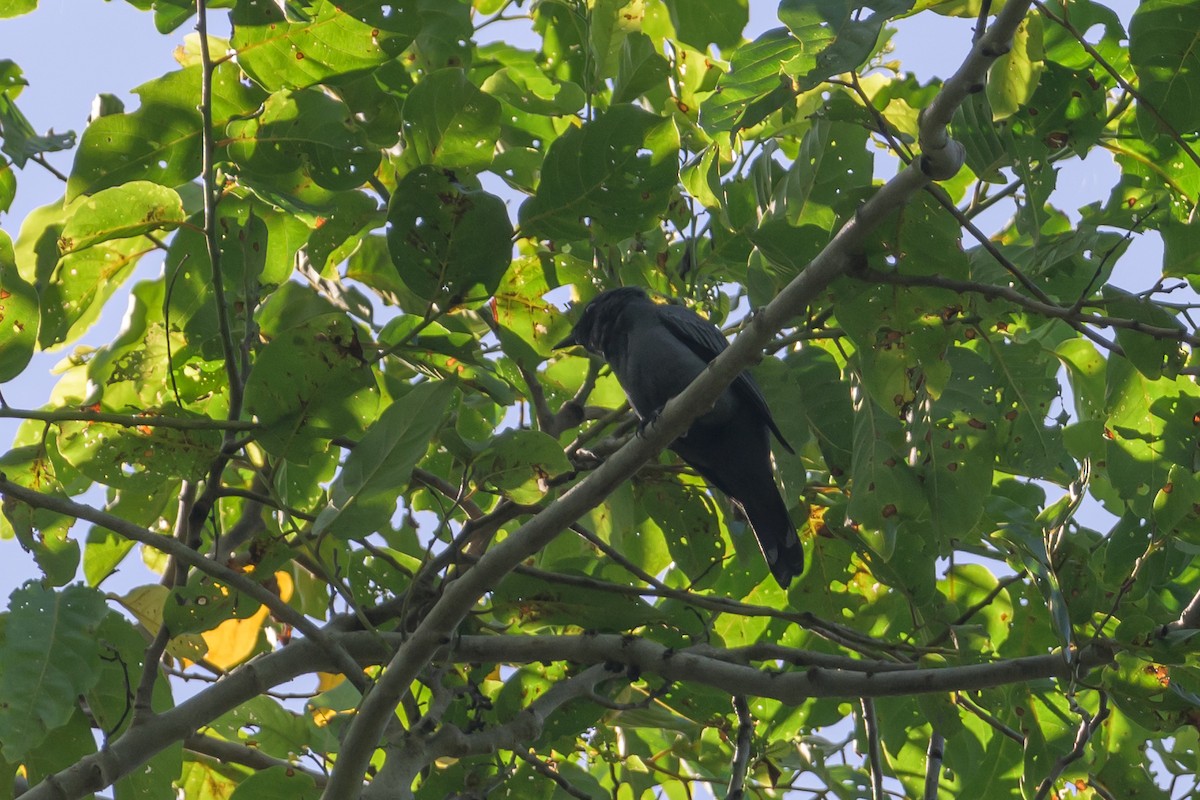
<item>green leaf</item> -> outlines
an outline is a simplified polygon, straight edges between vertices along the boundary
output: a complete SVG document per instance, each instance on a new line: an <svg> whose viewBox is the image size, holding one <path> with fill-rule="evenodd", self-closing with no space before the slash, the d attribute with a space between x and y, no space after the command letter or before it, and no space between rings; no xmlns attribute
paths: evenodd
<svg viewBox="0 0 1200 800"><path fill-rule="evenodd" d="M948 549L954 539L973 529L982 515L991 490L995 452L995 422L998 415L993 401L980 393L980 387L995 383L989 366L973 352L963 347L950 348L946 356L952 370L950 381L928 410L931 427L928 442L928 460L921 471L922 481L932 511L934 531L941 538L941 546Z"/></svg>
<svg viewBox="0 0 1200 800"><path fill-rule="evenodd" d="M721 528L716 512L716 505L701 485L681 483L677 480L666 479L638 480L635 492L639 505L660 529L671 557L677 567L687 576L689 589L696 590L709 587L720 574L720 565L725 556L725 540L720 534ZM622 547L622 552L627 556L626 548Z"/></svg>
<svg viewBox="0 0 1200 800"><path fill-rule="evenodd" d="M0 18L10 18L22 15L30 12L36 9L38 4L38 0L0 0Z"/></svg>
<svg viewBox="0 0 1200 800"><path fill-rule="evenodd" d="M221 448L221 433L215 430L190 430L158 426L136 428L101 422L68 421L59 424L58 447L64 458L83 474L99 483L118 488L150 492L165 483L179 480L200 480ZM167 407L155 411L164 415L184 419L206 419L200 415Z"/></svg>
<svg viewBox="0 0 1200 800"><path fill-rule="evenodd" d="M615 105L593 121L567 131L550 145L536 195L523 203L519 212L521 235L560 239L587 239L590 223L612 237L623 238L643 229L665 212L670 194L678 178L677 153L680 138L673 122L631 105Z"/></svg>
<svg viewBox="0 0 1200 800"><path fill-rule="evenodd" d="M435 165L451 169L479 170L491 165L500 130L501 105L496 100L475 86L461 69L443 69L429 74L414 87L405 100L403 129L406 145L405 158L417 164Z"/></svg>
<svg viewBox="0 0 1200 800"><path fill-rule="evenodd" d="M494 292L510 263L512 228L503 200L487 192L466 189L452 174L438 168L425 166L407 174L393 194L388 213L387 243L392 260L405 286L413 293L431 303L446 307L470 301L479 302Z"/></svg>
<svg viewBox="0 0 1200 800"><path fill-rule="evenodd" d="M201 167L201 118L198 109L200 101L201 67L193 66L154 79L133 90L141 100L141 108L131 113L106 115L96 119L85 129L77 150L67 187L67 200L132 181L147 180L169 187L184 184L199 175ZM262 93L241 83L238 65L228 61L214 69L212 114L215 129L221 131L232 116L252 112L262 103Z"/></svg>
<svg viewBox="0 0 1200 800"><path fill-rule="evenodd" d="M1178 131L1193 131L1200 127L1200 4L1192 0L1146 0L1139 4L1131 20L1129 50L1131 62L1137 74L1139 93Z"/></svg>
<svg viewBox="0 0 1200 800"><path fill-rule="evenodd" d="M752 42L741 44L732 54L728 72L720 78L716 90L701 103L699 120L701 127L710 135L726 131L736 133L742 126L743 116L754 101L778 88L782 80L791 94L781 96L774 107L779 108L784 101L795 95L789 78L783 74L781 65L797 55L799 44L786 28L775 28L762 34Z"/></svg>
<svg viewBox="0 0 1200 800"><path fill-rule="evenodd" d="M355 125L350 110L339 100L315 90L281 91L270 95L260 113L248 119L231 122L228 127L230 156L237 164L242 178L254 184L263 183L268 190L293 193L303 201L307 196L298 180L307 179L325 189L336 191L354 189L364 184L374 173L380 162L380 153L368 145L365 135Z"/></svg>
<svg viewBox="0 0 1200 800"><path fill-rule="evenodd" d="M527 430L511 430L497 436L472 465L472 478L477 485L488 490L499 491L519 503L532 503L540 500L547 491L547 481L551 478L569 471L571 466L557 441L542 432Z"/></svg>
<svg viewBox="0 0 1200 800"><path fill-rule="evenodd" d="M1010 117L1031 99L1036 89L1043 70L1042 32L1043 28L1041 15L1030 15L1023 20L1014 34L1011 49L999 57L988 71L987 96L995 119L1000 120Z"/></svg>
<svg viewBox="0 0 1200 800"><path fill-rule="evenodd" d="M865 526L880 532L891 530L903 519L915 519L927 510L917 475L905 460L903 446L903 428L897 419L886 415L859 387L855 399L854 449L851 471L850 503L847 509L848 515ZM885 559L890 557L894 542L884 538L878 548Z"/></svg>
<svg viewBox="0 0 1200 800"><path fill-rule="evenodd" d="M237 63L254 80L269 91L287 88L305 88L338 75L374 68L399 55L411 44L421 25L415 1L403 0L384 6L370 0L318 0L306 7L302 18L288 18L283 7L271 2L238 3L232 15L234 33L231 45L237 52Z"/></svg>
<svg viewBox="0 0 1200 800"><path fill-rule="evenodd" d="M748 0L665 0L678 39L704 52L711 43L724 50L741 42L742 32L749 21Z"/></svg>
<svg viewBox="0 0 1200 800"><path fill-rule="evenodd" d="M615 76L620 53L627 36L640 30L645 11L643 0L593 0L590 9L588 32L589 51L591 56L591 78L596 84Z"/></svg>
<svg viewBox="0 0 1200 800"><path fill-rule="evenodd" d="M1190 471L1195 471L1196 414L1200 414L1200 388L1189 378L1151 380L1135 370L1126 359L1110 358L1108 362L1107 419L1105 427L1105 446L1106 474L1114 489L1133 511L1143 518L1152 517L1154 497L1170 482L1170 471L1174 464Z"/></svg>
<svg viewBox="0 0 1200 800"><path fill-rule="evenodd" d="M77 697L91 688L99 678L100 656L96 630L107 611L103 597L99 592L77 585L58 591L48 590L31 582L11 594L5 635L0 645L0 662L6 666L0 676L0 746L6 760L17 762L39 745L50 732L67 724L77 706Z"/></svg>
<svg viewBox="0 0 1200 800"><path fill-rule="evenodd" d="M390 405L368 429L350 454L330 489L329 503L318 516L313 526L313 533L319 535L332 527L341 536L348 537L351 531L372 531L387 523L395 512L397 496L409 482L413 469L424 456L435 433L445 422L447 410L454 391L454 383L446 379L417 385Z"/></svg>
<svg viewBox="0 0 1200 800"><path fill-rule="evenodd" d="M192 570L186 585L175 587L163 604L163 622L173 638L183 635L209 631L228 619L245 619L254 615L261 605L258 601L218 582L206 574Z"/></svg>
<svg viewBox="0 0 1200 800"><path fill-rule="evenodd" d="M382 227L386 218L385 212L372 197L362 192L352 191L340 195L334 208L308 239L307 253L315 269L323 273L334 268L358 249L366 231Z"/></svg>
<svg viewBox="0 0 1200 800"><path fill-rule="evenodd" d="M322 795L312 778L305 773L282 767L272 767L254 773L241 782L230 796L230 800L317 800Z"/></svg>
<svg viewBox="0 0 1200 800"><path fill-rule="evenodd" d="M871 4L874 13L862 18L860 3L843 0L781 0L778 16L795 37L797 46L792 57L783 65L784 71L795 79L797 91L806 91L819 85L832 76L857 69L882 48L886 41L883 27L888 18L910 9L913 4L912 0L885 0Z"/></svg>
<svg viewBox="0 0 1200 800"><path fill-rule="evenodd" d="M17 539L25 550L31 553L42 572L44 584L51 586L62 586L70 582L75 576L80 561L79 544L68 536L69 522L65 524L18 500L5 498L3 505L3 514L13 530Z"/></svg>
<svg viewBox="0 0 1200 800"><path fill-rule="evenodd" d="M185 218L182 200L174 190L149 181L133 181L122 185L102 190L73 206L73 212L67 220L59 240L60 251L65 255L81 251L100 243L116 239L125 239L160 230L171 230L183 223Z"/></svg>
<svg viewBox="0 0 1200 800"><path fill-rule="evenodd" d="M139 260L156 247L144 237L105 241L78 252L69 253L58 260L43 284L39 281L41 292L41 319L38 334L40 348L46 349L56 344L71 341L84 334L96 320L109 299L132 273Z"/></svg>
<svg viewBox="0 0 1200 800"><path fill-rule="evenodd" d="M11 380L21 374L32 357L37 341L39 321L39 300L36 288L23 279L19 273L11 241L5 232L0 231L0 383Z"/></svg>
<svg viewBox="0 0 1200 800"><path fill-rule="evenodd" d="M480 48L480 54L494 58L504 66L489 75L481 86L482 90L510 106L526 113L549 116L558 116L572 114L580 110L586 102L586 96L582 88L576 83L556 79L555 75L544 72L537 61L535 53L509 47L496 43Z"/></svg>
<svg viewBox="0 0 1200 800"><path fill-rule="evenodd" d="M100 679L86 695L87 706L99 729L111 738L128 729L131 721L129 689L141 673L147 641L136 627L116 612L108 612L97 633L102 649ZM166 796L173 792L172 783L179 776L183 761L183 746L177 741L160 750L141 767L126 774L114 785L114 797L120 800L140 800ZM151 701L152 710L158 714L174 707L170 681L159 679L155 683Z"/></svg>
<svg viewBox="0 0 1200 800"><path fill-rule="evenodd" d="M1130 363L1150 380L1175 375L1184 363L1185 355L1179 340L1170 336L1160 336L1129 329L1118 329L1116 337ZM1105 285L1102 292L1106 301L1105 312L1113 316L1131 319L1152 327L1166 330L1178 336L1185 335L1185 328L1170 312L1151 300L1133 295L1116 287Z"/></svg>
<svg viewBox="0 0 1200 800"><path fill-rule="evenodd" d="M357 437L373 416L379 402L378 390L368 363L363 360L358 330L345 314L330 313L316 316L278 333L260 352L248 379L245 393L246 407L263 428L259 441L273 455L306 463L316 454L325 451L328 440L343 436ZM293 306L284 298L273 305L281 310Z"/></svg>
<svg viewBox="0 0 1200 800"><path fill-rule="evenodd" d="M17 184L16 177L11 165L0 158L0 213L7 212L11 207L12 203L16 196Z"/></svg>
<svg viewBox="0 0 1200 800"><path fill-rule="evenodd" d="M75 146L75 134L71 130L64 134L55 134L51 132L44 135L38 135L32 125L12 100L16 93L8 92L0 92L0 129L5 133L0 140L0 151L8 155L17 166L24 167L28 160L43 153L68 150ZM13 64L7 60L3 63Z"/></svg>

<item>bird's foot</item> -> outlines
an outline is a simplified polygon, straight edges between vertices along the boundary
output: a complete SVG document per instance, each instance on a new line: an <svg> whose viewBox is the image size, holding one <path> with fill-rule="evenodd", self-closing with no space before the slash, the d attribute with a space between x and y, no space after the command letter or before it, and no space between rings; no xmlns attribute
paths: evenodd
<svg viewBox="0 0 1200 800"><path fill-rule="evenodd" d="M648 429L658 420L664 408L660 407L649 414L639 418L637 434L640 438L644 438Z"/></svg>

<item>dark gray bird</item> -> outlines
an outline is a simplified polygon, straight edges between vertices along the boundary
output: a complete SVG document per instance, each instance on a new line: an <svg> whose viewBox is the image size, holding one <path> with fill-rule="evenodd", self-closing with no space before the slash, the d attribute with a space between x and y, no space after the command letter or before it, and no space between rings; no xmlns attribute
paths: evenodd
<svg viewBox="0 0 1200 800"><path fill-rule="evenodd" d="M578 345L603 358L611 368L643 423L653 419L671 398L684 390L729 343L714 325L683 306L656 304L641 288L627 287L605 291L589 302L571 332L556 348ZM793 452L775 423L759 387L749 373L743 372L721 395L711 410L694 421L688 432L669 445L711 485L732 498L744 510L773 576L783 589L803 571L805 554L774 479L769 438L772 433L789 453Z"/></svg>

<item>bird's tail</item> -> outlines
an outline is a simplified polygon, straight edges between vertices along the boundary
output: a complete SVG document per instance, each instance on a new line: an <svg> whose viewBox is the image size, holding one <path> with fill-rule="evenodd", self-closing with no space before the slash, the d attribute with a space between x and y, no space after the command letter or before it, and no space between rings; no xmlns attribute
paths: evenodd
<svg viewBox="0 0 1200 800"><path fill-rule="evenodd" d="M772 574L782 589L786 589L793 578L800 576L804 568L804 551L783 499L772 484L770 492L758 492L758 496L748 501L742 498L739 503L745 513Z"/></svg>

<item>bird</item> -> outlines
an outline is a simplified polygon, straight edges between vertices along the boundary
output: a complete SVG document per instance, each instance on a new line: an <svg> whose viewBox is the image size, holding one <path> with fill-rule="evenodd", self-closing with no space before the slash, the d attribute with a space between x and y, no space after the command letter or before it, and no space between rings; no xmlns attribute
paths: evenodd
<svg viewBox="0 0 1200 800"><path fill-rule="evenodd" d="M780 431L754 378L744 371L721 394L711 409L696 419L687 432L668 445L710 485L726 495L743 510L775 581L784 589L804 571L804 551L774 477L770 440L772 434L789 454L794 452ZM683 305L655 303L641 287L622 287L604 291L588 302L570 332L554 349L579 346L603 359L612 370L643 426L654 420L670 398L682 392L729 344L716 326Z"/></svg>

